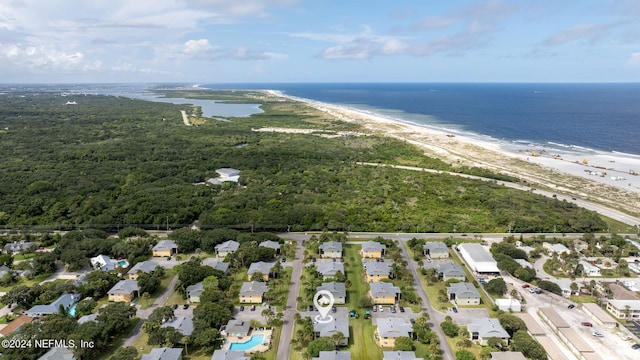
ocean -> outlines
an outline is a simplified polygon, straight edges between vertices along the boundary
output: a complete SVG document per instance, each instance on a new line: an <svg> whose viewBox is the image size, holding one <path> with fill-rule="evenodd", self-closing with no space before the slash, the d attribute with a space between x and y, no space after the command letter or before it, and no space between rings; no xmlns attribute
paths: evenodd
<svg viewBox="0 0 640 360"><path fill-rule="evenodd" d="M449 132L482 137L501 142L504 146L515 145L536 146L567 151L632 154L640 156L640 83L591 84L521 83L337 83L272 83L247 84L207 84L200 87L214 89L269 89L281 91L287 95L322 102L346 106L375 113L413 124L444 129Z"/></svg>

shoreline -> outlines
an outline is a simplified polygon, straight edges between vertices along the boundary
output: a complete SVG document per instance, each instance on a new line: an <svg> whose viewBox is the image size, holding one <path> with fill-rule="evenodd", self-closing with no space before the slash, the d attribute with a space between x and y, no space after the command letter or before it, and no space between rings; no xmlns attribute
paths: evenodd
<svg viewBox="0 0 640 360"><path fill-rule="evenodd" d="M484 135L440 128L436 126L418 124L371 111L291 96L276 90L263 90L267 95L301 102L338 120L359 124L366 130L372 133L381 134L414 144L425 151L425 155L441 159L455 166L460 165L483 167L499 173L511 175L533 184L539 185L578 197L595 201L620 209L629 213L637 213L640 206L640 176L631 174L630 170L640 173L640 155L617 153L607 153L559 144L563 149L542 145L520 142L509 142Z"/></svg>

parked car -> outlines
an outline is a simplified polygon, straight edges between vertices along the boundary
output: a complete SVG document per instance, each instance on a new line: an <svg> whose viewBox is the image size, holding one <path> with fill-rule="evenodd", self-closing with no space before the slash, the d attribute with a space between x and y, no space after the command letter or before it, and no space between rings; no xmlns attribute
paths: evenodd
<svg viewBox="0 0 640 360"><path fill-rule="evenodd" d="M413 319L410 319L411 324L415 324L416 320L412 318Z"/></svg>
<svg viewBox="0 0 640 360"><path fill-rule="evenodd" d="M178 304L174 304L173 307L174 310L178 308L179 305Z"/></svg>
<svg viewBox="0 0 640 360"><path fill-rule="evenodd" d="M458 313L458 311L457 307L453 307L452 310L454 313Z"/></svg>
<svg viewBox="0 0 640 360"><path fill-rule="evenodd" d="M239 309L241 310L239 311L244 311L244 309L245 309L243 305L241 305Z"/></svg>
<svg viewBox="0 0 640 360"><path fill-rule="evenodd" d="M592 334L594 335L592 336L601 337L601 338L605 336L601 333L597 331L595 331Z"/></svg>
<svg viewBox="0 0 640 360"><path fill-rule="evenodd" d="M256 310L256 306L254 305L252 305L250 309L251 311L255 311Z"/></svg>
<svg viewBox="0 0 640 360"><path fill-rule="evenodd" d="M313 311L314 309L315 308L311 305L308 306L308 311Z"/></svg>
<svg viewBox="0 0 640 360"><path fill-rule="evenodd" d="M574 304L570 304L569 306L568 304L568 309L572 309L576 307L575 306Z"/></svg>
<svg viewBox="0 0 640 360"><path fill-rule="evenodd" d="M383 310L383 306L381 305L379 305L378 310L381 312L385 311Z"/></svg>
<svg viewBox="0 0 640 360"><path fill-rule="evenodd" d="M281 260L282 263L285 263L286 262L286 258L284 256Z"/></svg>
<svg viewBox="0 0 640 360"><path fill-rule="evenodd" d="M377 306L374 305L372 308L373 313L374 312L377 312Z"/></svg>
<svg viewBox="0 0 640 360"><path fill-rule="evenodd" d="M404 307L399 307L400 312L402 313L406 312L405 311Z"/></svg>
<svg viewBox="0 0 640 360"><path fill-rule="evenodd" d="M635 344L630 347L635 350L640 349L640 344L636 344L638 343Z"/></svg>
<svg viewBox="0 0 640 360"><path fill-rule="evenodd" d="M332 311L334 313L338 312L337 311L337 310L336 306L332 306L331 312Z"/></svg>
<svg viewBox="0 0 640 360"><path fill-rule="evenodd" d="M189 308L189 304L184 304L183 307L183 309L188 309Z"/></svg>
<svg viewBox="0 0 640 360"><path fill-rule="evenodd" d="M593 324L589 322L582 322L581 325L584 326L589 327L593 327Z"/></svg>
<svg viewBox="0 0 640 360"><path fill-rule="evenodd" d="M396 313L396 308L393 306L391 307L390 308L391 313Z"/></svg>
<svg viewBox="0 0 640 360"><path fill-rule="evenodd" d="M530 288L531 285L527 283L526 282L523 286L522 284L522 288Z"/></svg>

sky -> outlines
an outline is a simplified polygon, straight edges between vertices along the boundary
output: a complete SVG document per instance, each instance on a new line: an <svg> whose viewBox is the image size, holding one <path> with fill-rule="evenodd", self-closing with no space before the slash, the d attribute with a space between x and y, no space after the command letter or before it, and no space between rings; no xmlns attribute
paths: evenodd
<svg viewBox="0 0 640 360"><path fill-rule="evenodd" d="M640 0L446 0L130 0L1 0L0 5L0 83L137 83L348 82L640 82Z"/></svg>

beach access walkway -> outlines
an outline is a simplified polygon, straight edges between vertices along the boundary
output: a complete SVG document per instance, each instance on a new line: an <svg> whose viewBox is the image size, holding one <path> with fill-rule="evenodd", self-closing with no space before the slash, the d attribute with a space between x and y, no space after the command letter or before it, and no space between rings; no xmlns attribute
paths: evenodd
<svg viewBox="0 0 640 360"><path fill-rule="evenodd" d="M187 114L186 111L182 110L180 110L181 114L182 114L183 122L186 126L192 126L192 124L190 122Z"/></svg>

